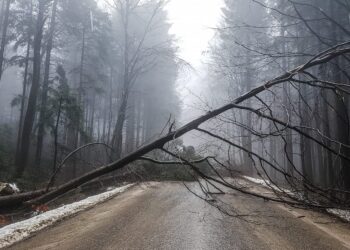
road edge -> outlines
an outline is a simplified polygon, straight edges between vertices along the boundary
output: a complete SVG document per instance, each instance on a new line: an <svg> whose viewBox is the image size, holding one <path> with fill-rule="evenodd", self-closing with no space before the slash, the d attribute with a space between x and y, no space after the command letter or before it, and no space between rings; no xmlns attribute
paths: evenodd
<svg viewBox="0 0 350 250"><path fill-rule="evenodd" d="M66 205L60 207L46 212L33 217L29 219L14 223L6 226L0 229L0 249L10 246L18 242L31 237L35 233L48 227L53 225L58 222L62 220L77 214L109 200L133 187L136 184L129 184L97 195L91 196L83 200Z"/></svg>

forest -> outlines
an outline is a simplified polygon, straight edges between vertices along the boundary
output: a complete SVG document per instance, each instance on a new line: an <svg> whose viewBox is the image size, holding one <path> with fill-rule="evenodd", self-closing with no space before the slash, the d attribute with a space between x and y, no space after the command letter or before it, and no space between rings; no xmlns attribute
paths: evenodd
<svg viewBox="0 0 350 250"><path fill-rule="evenodd" d="M222 2L221 17L217 27L209 27L215 34L203 55L202 62L206 72L203 80L193 94L193 99L200 99L202 116L187 123L181 121L183 95L178 91L180 72L196 70L180 56L177 37L170 32L172 25L168 17L167 0L2 0L0 8L0 181L16 183L27 191L47 188L35 195L34 203L43 203L104 175L134 175L142 180L151 177L197 181L206 195L210 195L209 189L201 181L223 193L220 186L276 202L316 208L349 208L350 176L350 87L350 39L350 2L346 0L226 0ZM248 191L228 180L239 175L261 178L277 195L273 197ZM185 133L197 137L193 147L181 138ZM33 192L29 196L21 195L21 201L33 200Z"/></svg>
<svg viewBox="0 0 350 250"><path fill-rule="evenodd" d="M116 152L115 157L131 152L148 140L152 139L162 128L171 114L177 114L179 110L179 102L175 87L179 62L176 56L176 46L173 38L168 32L170 25L167 21L163 2L151 1L140 3L140 1L124 1L104 9L97 1L91 0L20 1L4 0L1 7L1 27L2 37L0 62L2 70L1 85L1 180L16 179L31 183L45 181L55 171L58 164L68 153L83 145L94 142L98 142L113 146ZM102 155L106 149L96 146L84 152L71 162L64 178L74 178L92 169L96 163L106 161L107 157Z"/></svg>

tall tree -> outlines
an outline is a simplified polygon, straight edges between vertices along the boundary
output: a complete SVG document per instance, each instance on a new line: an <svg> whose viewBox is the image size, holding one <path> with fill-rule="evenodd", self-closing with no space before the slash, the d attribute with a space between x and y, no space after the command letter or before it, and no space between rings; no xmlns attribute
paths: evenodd
<svg viewBox="0 0 350 250"><path fill-rule="evenodd" d="M41 94L41 101L39 117L38 126L37 142L36 153L35 159L36 165L40 165L42 151L44 135L45 135L45 126L46 114L47 102L49 83L51 59L51 54L53 47L54 38L56 22L56 17L58 0L54 0L53 3L51 17L50 27L48 31L48 38L46 48L46 55L44 69L44 75Z"/></svg>
<svg viewBox="0 0 350 250"><path fill-rule="evenodd" d="M115 7L117 12L116 16L120 18L119 30L122 34L121 55L123 56L122 63L123 70L121 78L122 80L122 85L120 103L118 111L116 124L113 132L112 145L115 151L115 156L118 160L121 156L123 148L123 131L125 123L129 98L134 84L139 77L153 67L154 61L159 57L159 53L152 53L151 47L146 43L154 28L159 15L164 7L164 1L160 0L155 2L149 1L144 2L131 0L123 0L117 2ZM140 22L138 15L142 16L146 22ZM134 26L142 24L142 26Z"/></svg>
<svg viewBox="0 0 350 250"><path fill-rule="evenodd" d="M14 174L14 178L20 178L23 174L28 162L29 150L31 141L31 137L33 128L36 111L37 98L39 90L40 84L41 60L41 49L42 45L43 31L45 20L44 16L45 14L45 8L48 1L42 0L38 0L38 12L36 22L34 39L33 50L33 70L32 83L29 95L28 104L24 120L21 136L20 156L16 160L16 170Z"/></svg>
<svg viewBox="0 0 350 250"><path fill-rule="evenodd" d="M9 24L10 7L12 0L6 0L6 4L4 12L4 19L2 25L2 32L0 48L0 80L1 80L3 72L4 57L5 49L6 46L8 41L7 40L7 32Z"/></svg>

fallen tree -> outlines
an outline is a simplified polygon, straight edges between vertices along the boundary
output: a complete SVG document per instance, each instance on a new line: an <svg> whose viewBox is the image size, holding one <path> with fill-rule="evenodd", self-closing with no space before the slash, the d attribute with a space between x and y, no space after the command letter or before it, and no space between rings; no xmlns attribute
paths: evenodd
<svg viewBox="0 0 350 250"><path fill-rule="evenodd" d="M154 150L161 149L168 143L178 138L191 131L195 130L204 123L224 113L229 110L237 108L238 105L251 98L279 84L283 83L296 81L295 77L300 74L307 74L306 70L319 65L329 62L334 58L348 54L350 51L350 41L331 48L315 56L306 63L267 82L253 89L247 93L237 98L230 103L221 107L211 111L200 117L188 123L177 130L171 131L166 135L151 142L117 161L90 172L80 177L70 181L60 186L53 190L46 193L41 196L25 203L29 205L34 204L40 204L48 202L66 193L71 190L76 188L83 184L101 176L122 168L131 163L142 158L146 154ZM335 83L325 82L320 82L323 84L317 87L333 88L341 92L343 86ZM211 177L211 181L220 183L222 182ZM271 198L263 196L258 197L271 200ZM315 84L311 82L306 82L303 84ZM348 157L340 154L339 157Z"/></svg>
<svg viewBox="0 0 350 250"><path fill-rule="evenodd" d="M272 162L268 162L257 154L237 145L232 143L228 140L221 137L200 129L200 126L206 122L221 115L226 112L233 109L244 109L253 113L262 118L272 121L276 126L278 133L276 131L274 136L279 135L283 129L278 129L277 124L278 124L302 134L317 143L325 149L335 154L344 159L348 159L348 156L342 154L331 148L325 143L312 137L304 132L303 129L292 126L289 121L284 122L249 107L238 106L252 97L260 98L257 95L265 91L270 91L271 88L277 85L288 82L297 82L300 84L306 84L321 88L347 93L344 84L323 81L316 79L312 79L312 81L301 81L295 78L300 75L311 75L306 70L329 62L333 59L350 53L350 41L336 46L321 53L315 56L306 63L269 81L264 83L245 94L235 99L234 101L214 110L208 112L204 115L190 122L178 129L173 131L170 130L168 134L145 145L134 152L118 160L107 165L94 170L55 188L42 190L2 197L0 199L0 207L16 205L23 203L27 205L34 205L46 203L84 184L104 175L123 168L133 162L140 160L144 160L159 164L183 164L189 166L201 178L209 182L212 186L216 183L227 187L231 189L268 200L277 201L288 203L295 205L301 205L305 202L280 189L278 191L278 199L247 192L228 183L214 170L219 179L200 173L200 169L194 168L194 164L206 161L212 167L210 160L212 159L224 168L229 169L225 164L221 163L214 157L207 157L193 162L185 160L181 157L176 158L178 161L172 161L164 162L144 156L153 151L159 149L164 151L164 146L168 143L180 137L189 132L194 131L204 132L235 147L248 153L251 158L256 157L261 164L266 163L275 169L277 169ZM310 184L302 173L298 173L302 176L305 188L319 194L323 197L327 198L328 190L323 190ZM65 158L58 169L49 182L48 188L52 183L57 173L64 164L68 158L75 154L78 150L94 144L90 144L76 149ZM292 184L293 181L290 175L282 170L278 170L285 176L286 180ZM330 201L343 205L348 206L346 202L331 197ZM308 206L329 208L328 207L314 203L306 202ZM268 176L266 172L263 167L264 172Z"/></svg>
<svg viewBox="0 0 350 250"><path fill-rule="evenodd" d="M0 197L0 207L7 207L16 206L22 204L22 203L36 198L46 193L48 191L45 189L42 189L34 191L21 193L20 194L10 195Z"/></svg>

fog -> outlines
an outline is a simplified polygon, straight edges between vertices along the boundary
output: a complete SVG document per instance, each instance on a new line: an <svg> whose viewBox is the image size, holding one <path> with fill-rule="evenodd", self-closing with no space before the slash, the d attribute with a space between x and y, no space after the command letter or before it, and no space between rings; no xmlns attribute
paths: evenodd
<svg viewBox="0 0 350 250"><path fill-rule="evenodd" d="M350 30L348 1L284 0L169 0L2 0L0 6L0 181L19 183L28 190L73 182L64 192L106 174L119 176L136 176L142 179L162 178L177 179L179 171L181 179L208 180L215 175L214 182L236 175L247 175L261 178L268 182L285 197L298 204L317 205L344 204L350 187L349 161L350 157L349 68L349 46ZM187 167L161 168L162 161L175 161ZM197 168L191 162L202 163L199 158L206 162ZM284 192L285 188L295 195Z"/></svg>

